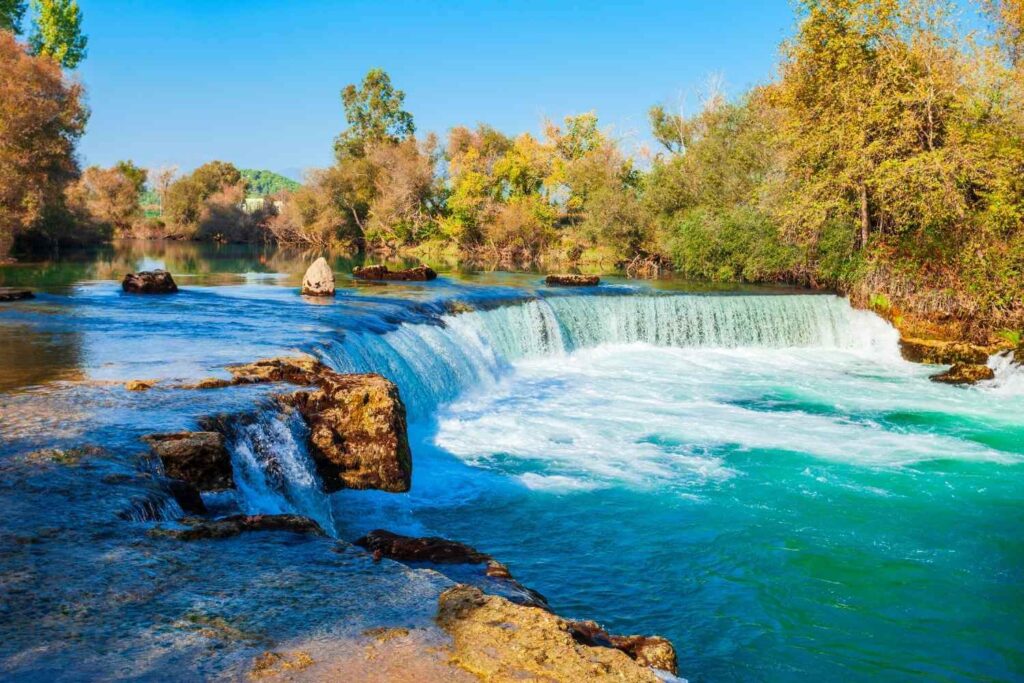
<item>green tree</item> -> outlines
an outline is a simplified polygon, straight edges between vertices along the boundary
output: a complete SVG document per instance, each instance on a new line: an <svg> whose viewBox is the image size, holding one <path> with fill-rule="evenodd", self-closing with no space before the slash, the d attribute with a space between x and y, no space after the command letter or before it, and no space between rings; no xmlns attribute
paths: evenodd
<svg viewBox="0 0 1024 683"><path fill-rule="evenodd" d="M147 170L137 166L129 160L118 161L115 168L119 171L129 180L135 189L136 196L141 198L146 186L148 175Z"/></svg>
<svg viewBox="0 0 1024 683"><path fill-rule="evenodd" d="M341 95L348 128L335 140L335 151L338 158L364 156L367 144L386 142L398 143L410 138L415 130L412 114L402 109L406 93L394 88L387 73L381 69L372 69L365 75L361 87L351 83L343 89Z"/></svg>
<svg viewBox="0 0 1024 683"><path fill-rule="evenodd" d="M32 5L35 13L33 30L29 42L33 54L47 56L69 69L74 69L86 57L87 38L81 31L82 15L77 0L32 0Z"/></svg>
<svg viewBox="0 0 1024 683"><path fill-rule="evenodd" d="M25 14L27 6L26 0L0 0L0 30L6 30L17 34L21 34L21 24Z"/></svg>

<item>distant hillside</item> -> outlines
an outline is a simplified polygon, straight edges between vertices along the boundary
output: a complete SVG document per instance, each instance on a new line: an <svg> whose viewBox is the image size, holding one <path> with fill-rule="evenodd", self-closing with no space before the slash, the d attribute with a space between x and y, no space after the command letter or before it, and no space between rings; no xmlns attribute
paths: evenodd
<svg viewBox="0 0 1024 683"><path fill-rule="evenodd" d="M241 176L248 182L247 195L252 196L263 196L272 195L282 191L291 191L297 189L301 184L291 179L268 170L250 169L240 169Z"/></svg>

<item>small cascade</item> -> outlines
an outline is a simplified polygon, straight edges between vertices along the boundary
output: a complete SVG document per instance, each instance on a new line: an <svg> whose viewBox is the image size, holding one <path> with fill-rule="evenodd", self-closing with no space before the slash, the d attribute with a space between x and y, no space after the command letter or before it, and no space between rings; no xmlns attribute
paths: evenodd
<svg viewBox="0 0 1024 683"><path fill-rule="evenodd" d="M870 312L854 310L844 298L821 295L580 295L543 298L487 310L442 316L431 323L407 323L387 333L355 332L324 348L324 356L341 372L376 372L396 381L412 417L426 416L438 405L452 400L465 389L493 382L516 360L556 355L607 344L643 343L660 346L722 348L764 348L823 347L865 352L881 358L897 358L897 332L883 320Z"/></svg>
<svg viewBox="0 0 1024 683"><path fill-rule="evenodd" d="M1024 364L1018 362L1013 351L1008 351L993 355L989 358L988 365L995 373L995 378L987 383L989 387L1001 393L1012 394L1024 394Z"/></svg>
<svg viewBox="0 0 1024 683"><path fill-rule="evenodd" d="M123 519L135 522L146 522L176 520L184 516L184 512L172 496L163 492L152 492L152 493L132 499L127 509L118 514Z"/></svg>
<svg viewBox="0 0 1024 683"><path fill-rule="evenodd" d="M244 417L231 425L228 437L228 447L231 453L239 503L246 514L275 514L290 513L304 515L318 522L327 533L335 535L335 525L329 499L324 492L313 462L306 448L308 429L300 416L295 411L283 411L274 406L269 406L255 414Z"/></svg>

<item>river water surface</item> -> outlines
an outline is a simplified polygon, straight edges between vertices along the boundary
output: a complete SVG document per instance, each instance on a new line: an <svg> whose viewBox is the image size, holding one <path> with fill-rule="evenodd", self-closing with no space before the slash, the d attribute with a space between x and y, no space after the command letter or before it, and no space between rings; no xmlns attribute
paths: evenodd
<svg viewBox="0 0 1024 683"><path fill-rule="evenodd" d="M127 243L89 257L0 268L0 284L37 287L38 298L0 307L0 674L28 680L240 676L254 654L282 643L353 636L368 625L429 625L436 596L451 580L433 571L379 563L337 541L254 534L251 538L184 544L147 535L154 526L170 524L181 512L155 490L140 435L191 428L205 415L253 410L272 387L126 392L125 379L191 379L224 374L224 365L298 351L312 352L340 371L377 371L395 381L409 410L414 458L413 490L406 495L345 491L326 498L309 466L302 425L268 408L231 440L238 492L206 501L220 511L297 512L316 518L341 541L375 528L458 539L502 559L522 582L546 595L558 614L599 620L615 633L660 633L675 641L682 675L692 681L842 679L1021 680L1024 671L1024 372L998 358L996 380L965 389L931 383L936 368L903 362L889 324L833 296L764 289L711 290L682 283L640 283L612 278L594 291L550 290L536 274L448 273L428 284L357 285L341 275L335 301L304 300L295 290L309 257L240 248ZM175 296L122 295L117 281L127 270L169 268L182 290ZM59 457L41 449L103 448Z"/></svg>

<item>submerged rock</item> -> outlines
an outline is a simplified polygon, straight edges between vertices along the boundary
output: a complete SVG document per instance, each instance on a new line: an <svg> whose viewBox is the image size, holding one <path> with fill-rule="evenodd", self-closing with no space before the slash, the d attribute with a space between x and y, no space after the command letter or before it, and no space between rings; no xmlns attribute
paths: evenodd
<svg viewBox="0 0 1024 683"><path fill-rule="evenodd" d="M160 460L168 476L195 485L199 490L210 491L229 489L234 486L230 455L225 446L224 438L220 433L209 431L201 432L185 432L165 434L153 434L143 437Z"/></svg>
<svg viewBox="0 0 1024 683"><path fill-rule="evenodd" d="M993 370L986 365L980 364L971 364L959 363L954 365L948 370L942 373L929 377L932 381L950 384L973 384L979 381L993 379L995 375Z"/></svg>
<svg viewBox="0 0 1024 683"><path fill-rule="evenodd" d="M427 281L436 279L437 273L427 265L420 265L410 269L395 271L390 271L386 265L370 265L372 266L357 267L353 269L353 276L360 279L371 280L408 281Z"/></svg>
<svg viewBox="0 0 1024 683"><path fill-rule="evenodd" d="M545 279L545 283L549 286L597 286L600 282L600 278L595 275L569 274L549 274Z"/></svg>
<svg viewBox="0 0 1024 683"><path fill-rule="evenodd" d="M126 390L136 392L146 391L154 387L158 382L158 380L129 380L125 385Z"/></svg>
<svg viewBox="0 0 1024 683"><path fill-rule="evenodd" d="M221 539L233 537L245 532L264 531L284 531L321 536L325 535L319 524L310 518L293 514L266 514L264 515L235 515L214 520L203 520L195 518L186 518L181 521L189 528L183 529L155 529L150 533L155 536L168 537L186 541L205 539Z"/></svg>
<svg viewBox="0 0 1024 683"><path fill-rule="evenodd" d="M122 282L122 288L124 292L149 294L162 293L173 293L179 290L169 271L157 270L126 274Z"/></svg>
<svg viewBox="0 0 1024 683"><path fill-rule="evenodd" d="M302 287L301 294L307 296L335 296L335 277L329 265L324 257L320 257L307 269L302 282Z"/></svg>
<svg viewBox="0 0 1024 683"><path fill-rule="evenodd" d="M989 354L988 349L963 342L952 342L928 339L910 338L902 338L900 342L901 355L907 361L920 363L945 365L966 364L986 364Z"/></svg>
<svg viewBox="0 0 1024 683"><path fill-rule="evenodd" d="M34 293L29 289L10 287L0 287L0 302L5 302L29 299L34 297Z"/></svg>
<svg viewBox="0 0 1024 683"><path fill-rule="evenodd" d="M591 646L581 643L572 635L569 622L541 608L518 605L498 596L488 596L478 589L467 585L456 585L440 595L437 622L452 638L452 662L486 681L511 681L534 680L566 682L593 681L616 681L620 683L655 683L660 680L656 674L618 649Z"/></svg>
<svg viewBox="0 0 1024 683"><path fill-rule="evenodd" d="M316 378L317 390L296 392L279 398L285 405L297 408L304 418L310 430L310 452L327 493L344 488L377 489L392 492L407 492L411 486L412 458L407 435L406 412L395 385L378 374L340 374L323 368Z"/></svg>
<svg viewBox="0 0 1024 683"><path fill-rule="evenodd" d="M477 551L468 545L438 537L409 537L378 529L356 540L354 544L381 556L400 561L427 562L441 564L447 563L460 564L483 564L493 560L492 556Z"/></svg>

